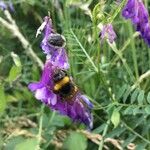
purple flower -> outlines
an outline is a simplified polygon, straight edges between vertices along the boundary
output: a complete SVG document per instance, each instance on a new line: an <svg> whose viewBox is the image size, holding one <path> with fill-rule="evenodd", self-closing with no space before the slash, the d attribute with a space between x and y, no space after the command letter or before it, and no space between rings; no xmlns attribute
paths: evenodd
<svg viewBox="0 0 150 150"><path fill-rule="evenodd" d="M9 0L8 5L9 9L13 12L15 11L13 4L11 1L12 0Z"/></svg>
<svg viewBox="0 0 150 150"><path fill-rule="evenodd" d="M45 104L53 110L60 112L60 114L69 116L74 121L76 121L80 123L84 123L86 125L90 128L92 128L93 119L91 114L90 109L93 107L92 104L85 95L83 95L78 91L71 100L63 100L60 96L59 94L54 94L53 89L54 88L53 75L55 71L55 70L60 69L52 64L50 59L46 61L45 66L43 71L42 76L40 81L36 83L30 83L28 87L31 91L35 93L35 97L39 100Z"/></svg>
<svg viewBox="0 0 150 150"><path fill-rule="evenodd" d="M4 10L9 9L13 12L14 12L14 8L12 2L11 1L7 2L7 3L1 0L0 1L0 9L4 11Z"/></svg>
<svg viewBox="0 0 150 150"><path fill-rule="evenodd" d="M102 42L104 39L108 39L110 43L113 43L116 38L116 33L114 31L112 24L107 24L105 25L104 25L101 32L100 33L100 37Z"/></svg>
<svg viewBox="0 0 150 150"><path fill-rule="evenodd" d="M66 69L70 69L69 68L68 58L66 52L64 48L60 49L58 51L54 51L50 54L47 55L47 58L51 61L52 65L61 69L68 70Z"/></svg>
<svg viewBox="0 0 150 150"><path fill-rule="evenodd" d="M60 67L58 68L68 69L69 67L69 65L67 55L64 47L64 43L62 42L66 42L65 41L64 37L59 34L55 33L55 32L52 26L52 22L51 18L46 16L44 19L44 25L45 23L44 30L44 37L41 43L41 47L44 53L46 53L49 59L51 59L51 63L55 66ZM59 46L55 46L54 44L58 45ZM61 46L59 45L62 44ZM52 44L53 43L53 46Z"/></svg>
<svg viewBox="0 0 150 150"><path fill-rule="evenodd" d="M0 1L0 8L3 10L7 9L7 5L2 1Z"/></svg>
<svg viewBox="0 0 150 150"><path fill-rule="evenodd" d="M143 0L128 0L128 1L124 8L122 12L123 17L126 19L130 19L134 25L136 29L136 30L140 32L141 36L145 41L147 43L150 45L150 31L149 16L148 12L142 1Z"/></svg>

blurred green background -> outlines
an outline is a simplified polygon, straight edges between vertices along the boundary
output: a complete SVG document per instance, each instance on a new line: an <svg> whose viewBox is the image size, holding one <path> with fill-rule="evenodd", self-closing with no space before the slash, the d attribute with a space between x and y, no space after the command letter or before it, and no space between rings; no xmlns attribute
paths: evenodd
<svg viewBox="0 0 150 150"><path fill-rule="evenodd" d="M20 40L20 36L16 36L13 27L3 11L0 11L0 22L2 21L1 18L7 20L9 24L12 28L7 27L4 23L0 23L0 149L5 150L35 150L39 149L48 150L58 149L73 150L97 150L108 149L112 150L121 149L137 150L150 149L150 84L149 76L150 60L150 49L137 34L130 22L123 19L121 15L121 10L125 1L119 4L111 0L103 1L93 0L12 0L15 11L10 13L17 25L21 34L26 42ZM48 15L48 12L50 12L54 27L58 33L62 34L66 37L67 43L66 47L70 64L70 73L73 77L76 83L80 88L89 98L94 103L94 108L92 112L94 117L94 126L91 132L87 131L83 125L73 123L68 117L62 116L55 112L51 111L48 107L44 107L40 101L36 100L27 87L30 82L39 81L41 74L41 62L45 63L45 57L40 47L42 36L35 38L36 31L43 21L44 16ZM107 41L100 43L99 35L100 31L98 27L98 23L112 23L117 36L116 42L116 46L109 44ZM148 7L148 0L144 0L147 7ZM36 59L32 56L36 55ZM142 73L145 75L143 79Z"/></svg>

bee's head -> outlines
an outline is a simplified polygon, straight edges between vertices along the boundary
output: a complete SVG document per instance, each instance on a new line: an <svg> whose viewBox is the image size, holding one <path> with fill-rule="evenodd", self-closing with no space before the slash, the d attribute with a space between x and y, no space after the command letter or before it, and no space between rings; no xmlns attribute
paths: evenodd
<svg viewBox="0 0 150 150"><path fill-rule="evenodd" d="M59 34L53 34L49 36L48 42L52 47L61 48L59 47L64 47L66 42L65 37Z"/></svg>
<svg viewBox="0 0 150 150"><path fill-rule="evenodd" d="M54 72L53 79L53 80L55 83L61 80L66 76L67 76L67 75L66 71L62 70L57 70Z"/></svg>

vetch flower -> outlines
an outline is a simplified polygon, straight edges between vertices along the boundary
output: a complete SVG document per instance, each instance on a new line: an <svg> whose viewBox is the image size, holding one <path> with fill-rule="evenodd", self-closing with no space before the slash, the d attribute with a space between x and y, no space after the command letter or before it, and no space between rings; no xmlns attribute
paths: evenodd
<svg viewBox="0 0 150 150"><path fill-rule="evenodd" d="M2 1L0 1L0 8L3 10L7 9L7 5Z"/></svg>
<svg viewBox="0 0 150 150"><path fill-rule="evenodd" d="M64 48L62 49L57 50L59 51L54 51L50 54L47 55L47 60L48 58L50 62L51 60L52 65L58 68L65 69L65 70L69 69L68 57L67 56L65 49Z"/></svg>
<svg viewBox="0 0 150 150"><path fill-rule="evenodd" d="M102 31L101 31L99 36L100 36L102 43L104 39L108 39L110 43L113 43L116 38L116 34L113 28L112 24L105 24L107 25L102 25L104 26L100 27Z"/></svg>
<svg viewBox="0 0 150 150"><path fill-rule="evenodd" d="M149 16L148 12L145 6L144 5L142 0L128 0L128 1L124 8L122 12L123 17L126 19L130 19L134 25L137 31L140 32L141 37L145 40L144 41L150 45L150 31Z"/></svg>
<svg viewBox="0 0 150 150"><path fill-rule="evenodd" d="M67 69L69 68L69 65L67 56L65 48L64 49L65 43L65 38L61 35L55 32L52 26L52 21L50 17L46 16L44 19L44 21L38 30L37 33L38 35L43 29L44 35L43 39L41 43L41 47L43 51L47 56L50 60L51 58L51 63L55 66L59 67L60 65L60 68Z"/></svg>
<svg viewBox="0 0 150 150"><path fill-rule="evenodd" d="M69 116L72 120L80 123L84 123L88 128L92 128L93 120L90 110L93 107L92 104L86 96L80 93L80 91L78 91L74 94L72 98L68 100L64 98L64 99L59 95L61 94L55 94L53 90L54 88L54 81L53 79L55 71L60 68L57 67L52 64L50 59L48 59L45 64L44 70L43 71L42 76L40 81L36 83L30 83L28 87L31 91L35 93L35 97L53 110L55 110L59 112L60 114Z"/></svg>
<svg viewBox="0 0 150 150"><path fill-rule="evenodd" d="M13 12L14 12L14 8L12 2L11 1L7 2L5 2L1 0L0 1L0 9L4 11L4 10L9 9Z"/></svg>

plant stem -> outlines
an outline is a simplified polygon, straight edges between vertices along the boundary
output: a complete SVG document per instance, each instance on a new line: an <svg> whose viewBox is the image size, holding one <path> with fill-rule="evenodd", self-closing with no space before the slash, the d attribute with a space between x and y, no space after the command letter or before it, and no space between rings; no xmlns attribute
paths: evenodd
<svg viewBox="0 0 150 150"><path fill-rule="evenodd" d="M123 125L130 131L138 137L147 143L150 144L150 141L145 138L135 131L130 127L123 121L122 120Z"/></svg>
<svg viewBox="0 0 150 150"><path fill-rule="evenodd" d="M146 73L142 74L136 82L132 85L131 89L133 90L145 79L150 77L150 71L149 69Z"/></svg>
<svg viewBox="0 0 150 150"><path fill-rule="evenodd" d="M29 42L23 35L20 31L15 21L12 17L8 10L5 10L4 13L6 17L9 21L9 22L7 21L1 17L0 18L0 23L5 27L11 31L13 35L14 35L18 38L21 43L23 48L25 49L25 53L32 59L35 61L33 62L36 62L41 69L43 69L43 65L44 66L42 61L41 60L36 54L33 50Z"/></svg>
<svg viewBox="0 0 150 150"><path fill-rule="evenodd" d="M112 23L116 17L122 9L125 4L127 0L123 0L119 6L116 10L114 14L111 18L110 23Z"/></svg>
<svg viewBox="0 0 150 150"><path fill-rule="evenodd" d="M79 41L77 37L73 31L74 30L70 29L71 34L72 34L76 41L78 43L82 50L85 54L86 56L89 60L93 67L96 73L97 71L98 73L98 68L97 68L92 60L82 45Z"/></svg>
<svg viewBox="0 0 150 150"><path fill-rule="evenodd" d="M121 49L119 49L120 52L123 56L123 53L131 42L132 42L132 40L138 36L139 36L139 32L135 32L132 36L133 37L128 38L127 41L126 41ZM118 61L120 57L117 55L116 57L115 55L115 59L114 57L111 62L113 62L110 64L115 65L117 61Z"/></svg>
<svg viewBox="0 0 150 150"><path fill-rule="evenodd" d="M115 42L114 43L110 43L107 39L107 41L109 45L116 54L118 55L122 62L128 73L130 77L132 82L136 79L135 78L129 66L126 61L123 57L121 53L117 48Z"/></svg>
<svg viewBox="0 0 150 150"><path fill-rule="evenodd" d="M137 61L137 57L136 52L135 43L132 37L133 35L133 30L131 26L131 25L128 24L129 33L130 35L131 41L130 45L131 43L131 48L133 61L134 67L136 78L137 80L139 78L138 67Z"/></svg>
<svg viewBox="0 0 150 150"><path fill-rule="evenodd" d="M41 108L41 110L40 115L41 113L39 124L39 131L37 137L37 145L36 150L38 150L40 146L41 139L42 133L43 119L43 113L45 106L46 105L42 105Z"/></svg>
<svg viewBox="0 0 150 150"><path fill-rule="evenodd" d="M98 150L103 150L104 144L104 137L106 134L108 129L109 123L110 125L110 120L108 120L105 127L102 135L102 139L99 145L99 146Z"/></svg>

